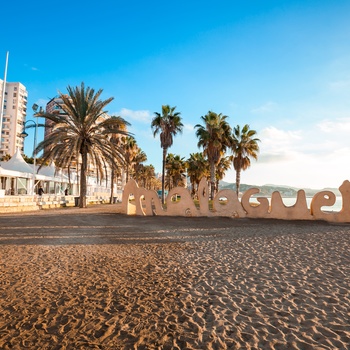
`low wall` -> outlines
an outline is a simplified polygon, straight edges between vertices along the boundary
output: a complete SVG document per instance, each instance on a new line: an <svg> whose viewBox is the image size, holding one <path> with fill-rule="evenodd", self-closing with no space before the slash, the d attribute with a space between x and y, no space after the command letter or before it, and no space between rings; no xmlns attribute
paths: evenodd
<svg viewBox="0 0 350 350"><path fill-rule="evenodd" d="M28 211L34 211L42 209L48 209L64 207L70 207L77 206L78 202L77 197L69 195L68 196L45 194L41 197L37 196L24 195L18 196L8 196L0 197L0 213L12 213ZM109 203L110 197L106 195L98 194L100 195L88 196L87 199L87 204L96 204Z"/></svg>
<svg viewBox="0 0 350 350"><path fill-rule="evenodd" d="M39 210L39 208L33 196L3 196L5 197L0 197L0 213L19 212L28 211Z"/></svg>

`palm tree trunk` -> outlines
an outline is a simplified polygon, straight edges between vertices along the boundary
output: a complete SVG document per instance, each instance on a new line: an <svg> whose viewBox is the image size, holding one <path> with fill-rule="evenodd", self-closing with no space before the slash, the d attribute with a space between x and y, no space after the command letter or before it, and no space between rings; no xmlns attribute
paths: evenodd
<svg viewBox="0 0 350 350"><path fill-rule="evenodd" d="M136 164L134 168L134 177L137 184L139 184L139 168L137 164Z"/></svg>
<svg viewBox="0 0 350 350"><path fill-rule="evenodd" d="M80 183L80 194L79 207L82 208L86 208L87 204L86 202L87 186L87 153L85 149L83 149L82 156L81 174Z"/></svg>
<svg viewBox="0 0 350 350"><path fill-rule="evenodd" d="M113 204L113 198L114 192L113 194L114 188L114 169L112 165L111 176L111 191L110 200L110 204Z"/></svg>
<svg viewBox="0 0 350 350"><path fill-rule="evenodd" d="M165 166L166 160L167 148L164 147L163 150L162 171L162 204L165 204Z"/></svg>
<svg viewBox="0 0 350 350"><path fill-rule="evenodd" d="M216 163L212 162L210 164L210 185L210 199L212 199L214 198L215 188L215 164Z"/></svg>
<svg viewBox="0 0 350 350"><path fill-rule="evenodd" d="M69 185L68 183L69 189L69 190L72 188L71 181L70 165L68 165L68 177ZM68 194L70 193L68 192L67 192Z"/></svg>
<svg viewBox="0 0 350 350"><path fill-rule="evenodd" d="M238 198L239 196L240 182L240 178L241 170L240 168L236 170L236 192Z"/></svg>

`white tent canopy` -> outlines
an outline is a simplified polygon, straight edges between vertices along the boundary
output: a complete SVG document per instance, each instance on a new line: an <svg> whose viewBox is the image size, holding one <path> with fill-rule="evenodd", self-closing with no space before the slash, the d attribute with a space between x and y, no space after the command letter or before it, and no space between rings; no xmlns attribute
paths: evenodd
<svg viewBox="0 0 350 350"><path fill-rule="evenodd" d="M33 194L34 187L33 184L34 177L33 170L33 166L25 162L19 150L17 150L10 160L6 162L1 162L0 166L1 188L5 194ZM41 168L38 174L35 174L35 188L37 188L38 184L44 185L45 183L47 189L47 193L57 193L62 192L67 188L68 182L68 178L60 171L59 176L55 176L56 169L53 162L50 166Z"/></svg>
<svg viewBox="0 0 350 350"><path fill-rule="evenodd" d="M33 166L25 162L21 154L17 148L17 150L15 154L14 154L10 160L5 162L1 162L0 166L4 169L9 170L16 171L24 173L29 173L33 174Z"/></svg>
<svg viewBox="0 0 350 350"><path fill-rule="evenodd" d="M55 167L53 162L48 166L44 166L38 171L34 174L33 164L27 164L23 158L18 149L9 161L4 161L0 163L0 196L7 195L34 195L40 185L46 194L62 195L67 193L75 196L79 195L79 181L78 174L74 171L70 173L70 178L60 169ZM94 176L87 177L87 195L92 196L101 193L110 193L110 181L108 184L108 179L102 182ZM34 176L35 178L35 186L34 183Z"/></svg>
<svg viewBox="0 0 350 350"><path fill-rule="evenodd" d="M43 167L39 170L39 174L51 177L54 177L58 175L58 171L57 173L56 168L53 162L48 166Z"/></svg>

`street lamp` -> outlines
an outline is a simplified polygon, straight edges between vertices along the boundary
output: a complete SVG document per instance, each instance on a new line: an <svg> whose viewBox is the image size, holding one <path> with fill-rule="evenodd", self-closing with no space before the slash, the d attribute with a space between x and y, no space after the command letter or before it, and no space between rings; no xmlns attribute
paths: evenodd
<svg viewBox="0 0 350 350"><path fill-rule="evenodd" d="M22 138L23 136L24 138L28 136L28 134L25 130L29 127L35 127L34 137L33 160L33 183L32 192L33 196L35 193L35 189L36 171L36 157L37 137L38 119L38 115L39 113L40 115L43 111L41 106L38 114L37 112L39 106L37 104L33 104L32 108L34 112L34 117L36 118L36 122L33 120L28 120L23 123L23 131L21 134ZM32 124L27 126L26 126L28 122Z"/></svg>

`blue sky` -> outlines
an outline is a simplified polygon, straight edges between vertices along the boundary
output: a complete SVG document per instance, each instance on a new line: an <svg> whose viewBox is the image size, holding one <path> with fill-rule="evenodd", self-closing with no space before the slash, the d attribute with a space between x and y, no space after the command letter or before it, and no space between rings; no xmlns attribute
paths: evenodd
<svg viewBox="0 0 350 350"><path fill-rule="evenodd" d="M137 143L148 156L148 164L153 164L160 173L162 154L159 137L154 138L149 124L155 111L160 111L162 103L176 106L182 116L185 127L182 135L176 136L169 152L188 158L189 154L198 151L194 127L209 110L228 115L231 126L248 124L257 131L261 140L259 160L242 174L241 182L258 185L269 184L289 185L301 188L339 187L343 181L350 177L350 2L345 0L329 1L316 0L292 1L175 1L101 1L93 3L63 0L53 5L43 1L7 2L2 7L2 21L7 33L1 37L0 65L5 65L6 51L9 51L8 81L20 81L26 86L29 94L29 107L35 102L42 106L59 91L65 92L68 85L75 86L82 82L95 89L103 88L103 98L115 97L108 109L110 114L122 116L132 124L130 131L134 133ZM25 154L31 154L33 142L29 136L25 146ZM235 172L231 169L224 180L235 182ZM27 119L32 117L29 108Z"/></svg>

